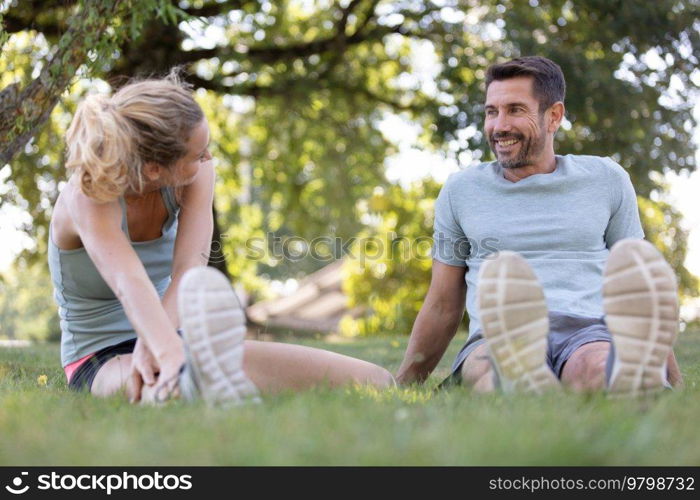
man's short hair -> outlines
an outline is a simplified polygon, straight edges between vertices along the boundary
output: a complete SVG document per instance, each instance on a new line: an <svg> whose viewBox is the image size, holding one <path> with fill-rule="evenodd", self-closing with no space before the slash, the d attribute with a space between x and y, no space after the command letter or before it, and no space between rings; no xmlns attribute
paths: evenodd
<svg viewBox="0 0 700 500"><path fill-rule="evenodd" d="M487 70L486 79L486 89L494 81L500 81L518 77L527 76L533 77L533 92L540 105L539 111L542 113L558 101L564 102L566 87L564 76L560 67L549 59L539 56L528 56L514 59L503 63L491 65Z"/></svg>

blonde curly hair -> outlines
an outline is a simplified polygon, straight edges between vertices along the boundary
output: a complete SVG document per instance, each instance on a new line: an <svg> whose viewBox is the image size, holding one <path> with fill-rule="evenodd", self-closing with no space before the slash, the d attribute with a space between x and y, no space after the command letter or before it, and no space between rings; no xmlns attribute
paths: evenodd
<svg viewBox="0 0 700 500"><path fill-rule="evenodd" d="M66 167L71 174L77 174L81 190L85 195L99 202L109 202L121 197L128 190L141 192L145 183L143 167L146 163L153 162L170 169L187 153L187 143L193 130L205 116L193 98L190 86L181 81L175 69L168 77L160 79L148 79L128 84L117 91L113 96L95 95L88 96L78 107L67 133Z"/></svg>

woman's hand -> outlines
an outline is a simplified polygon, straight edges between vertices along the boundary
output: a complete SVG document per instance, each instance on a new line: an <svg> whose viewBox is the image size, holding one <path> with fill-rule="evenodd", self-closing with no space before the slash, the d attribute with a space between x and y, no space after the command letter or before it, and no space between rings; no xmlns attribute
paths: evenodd
<svg viewBox="0 0 700 500"><path fill-rule="evenodd" d="M160 402L171 397L179 395L178 384L180 368L184 362L184 346L180 337L174 337L167 347L159 349L159 357L154 355L142 339L138 339L132 357L132 371L127 388L127 393L131 402Z"/></svg>
<svg viewBox="0 0 700 500"><path fill-rule="evenodd" d="M159 367L159 372L156 383L153 387L153 392L149 391L145 394L149 402L161 403L171 398L176 398L180 396L179 385L179 377L181 368L185 362L184 347L184 343L180 337L176 336L172 341L168 343L167 348L160 351L156 360Z"/></svg>
<svg viewBox="0 0 700 500"><path fill-rule="evenodd" d="M155 385L158 366L155 359L143 339L138 338L132 355L131 374L127 383L127 392L130 402L134 403L141 400L142 391L144 385L151 386Z"/></svg>

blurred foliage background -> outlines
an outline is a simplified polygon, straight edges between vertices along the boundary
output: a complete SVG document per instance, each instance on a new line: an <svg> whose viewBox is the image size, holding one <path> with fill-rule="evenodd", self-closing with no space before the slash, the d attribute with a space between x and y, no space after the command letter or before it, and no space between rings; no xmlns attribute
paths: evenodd
<svg viewBox="0 0 700 500"><path fill-rule="evenodd" d="M106 92L133 77L165 74L174 65L183 66L210 123L219 178L215 202L217 229L214 245L223 244L216 262L256 300L270 295L270 280L299 279L329 262L308 257L292 261L276 258L269 242L274 238L357 238L344 266L344 287L352 306L363 306L371 315L358 321L347 317L340 326L346 335L409 334L430 280L429 242L424 240L432 234L432 207L441 183L430 176L407 184L387 177L387 160L398 152L397 140L386 129L397 123L419 130L412 145L462 167L492 158L481 132L485 69L493 63L521 55L544 55L559 63L567 78L567 120L557 136L557 152L611 156L628 170L636 187L647 237L663 251L680 276L683 296L698 296L698 281L683 266L688 244L679 213L665 201L664 172L696 169L693 112L700 77L700 2L696 0L528 0L216 0L92 0L0 0L0 68L0 210L11 205L29 213L22 227L32 242L0 280L0 337L49 338L58 334L45 258L51 207L64 180L63 137L77 102L88 92ZM377 245L394 251L377 254Z"/></svg>

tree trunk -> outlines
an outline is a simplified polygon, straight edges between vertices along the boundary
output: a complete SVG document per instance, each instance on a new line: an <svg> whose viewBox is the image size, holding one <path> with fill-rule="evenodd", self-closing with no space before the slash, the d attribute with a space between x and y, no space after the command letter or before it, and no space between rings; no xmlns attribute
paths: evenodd
<svg viewBox="0 0 700 500"><path fill-rule="evenodd" d="M79 67L88 60L88 52L98 46L123 0L93 0L83 4L83 8L72 17L69 28L59 40L57 50L49 62L45 64L39 76L20 91L18 84L12 84L0 92L0 167L9 161L31 138L46 121L62 94L69 85Z"/></svg>

